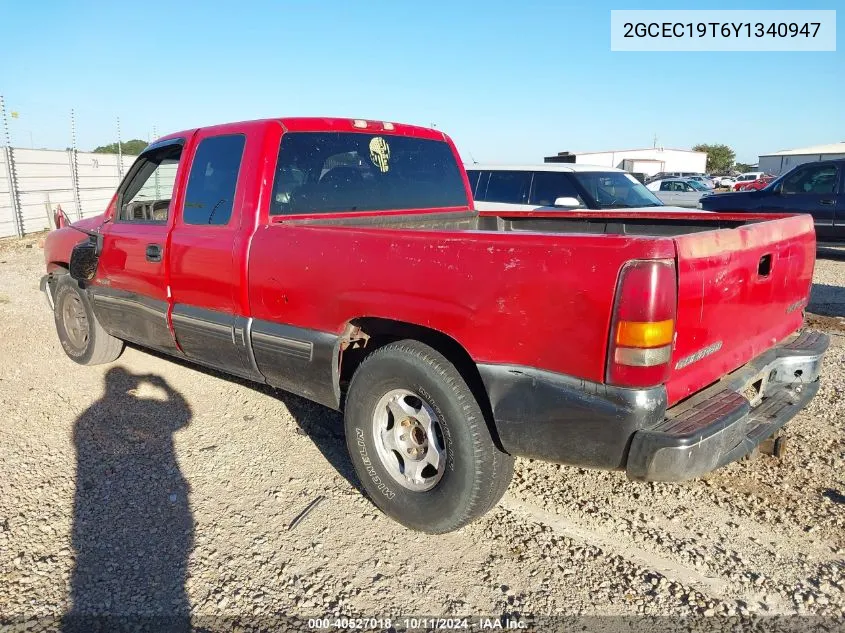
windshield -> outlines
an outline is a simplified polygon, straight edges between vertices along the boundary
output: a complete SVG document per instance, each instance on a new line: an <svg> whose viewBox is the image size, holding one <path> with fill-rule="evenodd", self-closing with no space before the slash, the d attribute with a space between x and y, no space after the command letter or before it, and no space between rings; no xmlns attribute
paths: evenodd
<svg viewBox="0 0 845 633"><path fill-rule="evenodd" d="M663 206L662 202L634 177L629 174L618 172L573 172L572 175L585 190L594 203L599 208L626 208Z"/></svg>
<svg viewBox="0 0 845 633"><path fill-rule="evenodd" d="M695 189L701 191L707 191L708 189L707 187L700 182L692 179L687 181L689 185L693 187Z"/></svg>

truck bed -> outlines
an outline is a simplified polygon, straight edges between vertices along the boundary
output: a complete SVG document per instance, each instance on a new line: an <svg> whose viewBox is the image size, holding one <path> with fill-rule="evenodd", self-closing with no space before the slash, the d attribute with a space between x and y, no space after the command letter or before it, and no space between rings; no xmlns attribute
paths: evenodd
<svg viewBox="0 0 845 633"><path fill-rule="evenodd" d="M812 221L808 216L655 212L624 213L591 211L562 214L558 212L457 212L353 214L330 217L276 218L267 231L258 231L251 246L250 297L255 317L336 333L348 321L364 316L403 321L435 328L459 342L476 362L510 364L547 370L598 383L604 382L610 320L617 279L623 264L633 259L673 259L678 273L678 311L672 375L666 387L670 404L679 401L755 357L799 328L811 282L815 245ZM284 259L277 258L280 246L290 251ZM284 307L274 302L283 289ZM363 305L371 312L360 314Z"/></svg>

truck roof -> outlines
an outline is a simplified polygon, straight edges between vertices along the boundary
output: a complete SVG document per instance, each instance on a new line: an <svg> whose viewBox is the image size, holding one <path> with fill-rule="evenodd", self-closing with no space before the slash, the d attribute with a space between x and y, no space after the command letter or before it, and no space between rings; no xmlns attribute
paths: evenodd
<svg viewBox="0 0 845 633"><path fill-rule="evenodd" d="M613 167L594 165L567 163L516 164L513 165L503 164L464 163L466 170L491 170L496 171L500 170L515 171L538 171L561 172L623 172L623 170Z"/></svg>
<svg viewBox="0 0 845 633"><path fill-rule="evenodd" d="M444 140L448 137L441 131L429 128L407 124L371 119L340 118L334 117L279 117L235 122L190 129L176 132L160 137L157 141L190 136L198 130L218 130L222 133L229 132L240 127L247 126L276 125L281 124L287 132L342 132L381 133L415 137L436 140Z"/></svg>

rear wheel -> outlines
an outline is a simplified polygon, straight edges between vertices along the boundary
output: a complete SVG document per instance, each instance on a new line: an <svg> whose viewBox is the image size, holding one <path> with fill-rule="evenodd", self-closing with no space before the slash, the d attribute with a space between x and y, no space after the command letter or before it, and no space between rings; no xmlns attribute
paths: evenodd
<svg viewBox="0 0 845 633"><path fill-rule="evenodd" d="M118 358L123 351L124 343L106 332L96 319L87 295L68 274L57 277L54 304L54 315L58 337L66 354L77 363L84 365L93 365L111 362Z"/></svg>
<svg viewBox="0 0 845 633"><path fill-rule="evenodd" d="M384 346L365 359L354 374L347 397L345 409L346 438L352 461L364 488L379 508L405 526L430 533L442 533L457 529L486 513L503 495L512 477L514 459L496 447L483 414L471 391L457 369L441 354L418 341L406 340Z"/></svg>

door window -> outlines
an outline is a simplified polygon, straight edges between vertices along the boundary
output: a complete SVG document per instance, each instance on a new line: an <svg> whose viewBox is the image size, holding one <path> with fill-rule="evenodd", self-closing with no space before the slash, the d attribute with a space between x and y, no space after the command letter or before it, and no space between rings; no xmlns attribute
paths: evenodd
<svg viewBox="0 0 845 633"><path fill-rule="evenodd" d="M818 166L810 166L802 168L784 178L782 188L782 193L787 194L832 194L835 190L837 178L837 171L834 165L820 165Z"/></svg>
<svg viewBox="0 0 845 633"><path fill-rule="evenodd" d="M226 225L231 217L245 142L245 135L226 135L205 138L200 143L195 154L186 190L183 216L185 224Z"/></svg>
<svg viewBox="0 0 845 633"><path fill-rule="evenodd" d="M170 144L150 150L141 155L133 166L125 183L118 196L118 221L127 222L138 222L162 224L167 222L170 204L176 179L176 175L182 152L182 142L175 144Z"/></svg>
<svg viewBox="0 0 845 633"><path fill-rule="evenodd" d="M530 200L530 204L541 206L552 206L557 198L564 197L569 197L576 198L583 206L583 201L577 190L569 177L567 173L555 172L539 171L534 173L531 189Z"/></svg>
<svg viewBox="0 0 845 633"><path fill-rule="evenodd" d="M531 172L525 171L496 171L491 171L485 194L482 200L493 202L521 204L526 204L531 177Z"/></svg>

